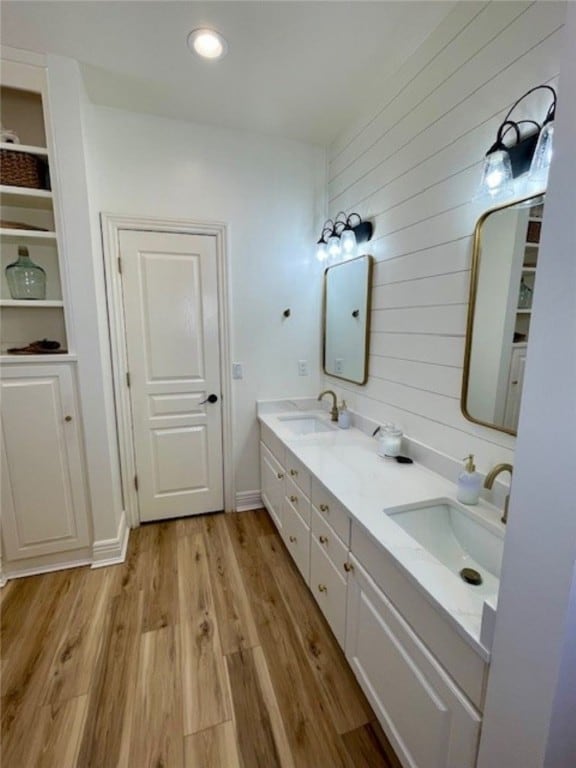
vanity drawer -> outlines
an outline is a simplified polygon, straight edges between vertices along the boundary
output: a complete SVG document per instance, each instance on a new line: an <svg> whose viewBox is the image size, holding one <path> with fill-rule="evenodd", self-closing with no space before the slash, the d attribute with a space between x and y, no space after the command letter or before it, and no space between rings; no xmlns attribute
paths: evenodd
<svg viewBox="0 0 576 768"><path fill-rule="evenodd" d="M310 547L310 588L317 602L328 622L341 647L345 647L346 620L347 582L332 563L317 540L313 537Z"/></svg>
<svg viewBox="0 0 576 768"><path fill-rule="evenodd" d="M280 464L284 467L285 465L285 456L286 450L284 444L276 436L268 426L264 424L260 424L260 428L261 440L266 446Z"/></svg>
<svg viewBox="0 0 576 768"><path fill-rule="evenodd" d="M304 494L299 486L286 474L285 479L285 493L286 497L294 508L298 511L306 524L306 525L310 526L311 516L311 505L308 497Z"/></svg>
<svg viewBox="0 0 576 768"><path fill-rule="evenodd" d="M284 542L299 570L308 585L310 584L310 530L300 515L292 505L289 500L285 497L283 509L283 526L281 532Z"/></svg>
<svg viewBox="0 0 576 768"><path fill-rule="evenodd" d="M284 469L277 461L273 455L265 445L261 441L260 447L261 494L264 504L271 516L279 531L282 527L282 508L285 495L285 473Z"/></svg>
<svg viewBox="0 0 576 768"><path fill-rule="evenodd" d="M311 475L309 471L301 461L295 457L293 453L290 450L286 449L285 454L285 464L287 476L291 478L300 488L309 499L311 492Z"/></svg>
<svg viewBox="0 0 576 768"><path fill-rule="evenodd" d="M313 507L311 525L313 538L320 546L326 554L338 572L347 580L348 573L344 566L348 564L348 549L342 542L318 511Z"/></svg>
<svg viewBox="0 0 576 768"><path fill-rule="evenodd" d="M312 503L316 509L320 514L329 524L338 535L346 546L349 546L350 540L350 519L346 510L334 496L314 477L312 480L312 493L311 497Z"/></svg>

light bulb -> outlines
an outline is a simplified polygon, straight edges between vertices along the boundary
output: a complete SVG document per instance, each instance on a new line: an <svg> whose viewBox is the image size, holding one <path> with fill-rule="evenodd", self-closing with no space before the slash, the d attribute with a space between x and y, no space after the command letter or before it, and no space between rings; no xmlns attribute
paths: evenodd
<svg viewBox="0 0 576 768"><path fill-rule="evenodd" d="M318 261L323 262L328 259L328 252L326 242L322 241L318 243L316 254Z"/></svg>
<svg viewBox="0 0 576 768"><path fill-rule="evenodd" d="M345 229L340 237L342 254L346 258L351 258L355 254L357 243L355 234L353 229Z"/></svg>
<svg viewBox="0 0 576 768"><path fill-rule="evenodd" d="M327 247L328 253L331 258L336 258L340 256L341 250L340 238L334 234L329 237Z"/></svg>
<svg viewBox="0 0 576 768"><path fill-rule="evenodd" d="M511 183L513 179L512 169L509 155L506 150L497 150L485 156L483 171L479 191L479 197L487 193L492 197L494 197L511 191Z"/></svg>
<svg viewBox="0 0 576 768"><path fill-rule="evenodd" d="M208 29L194 29L188 36L187 43L190 49L200 56L208 59L215 60L223 57L227 51L227 45L225 39L218 32Z"/></svg>
<svg viewBox="0 0 576 768"><path fill-rule="evenodd" d="M541 130L531 164L529 176L529 181L546 182L553 152L554 121L545 124Z"/></svg>

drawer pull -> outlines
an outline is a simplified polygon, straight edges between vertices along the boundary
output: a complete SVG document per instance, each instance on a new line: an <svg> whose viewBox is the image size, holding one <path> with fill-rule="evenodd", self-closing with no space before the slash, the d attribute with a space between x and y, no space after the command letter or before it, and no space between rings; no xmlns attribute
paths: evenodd
<svg viewBox="0 0 576 768"><path fill-rule="evenodd" d="M294 543L298 540L297 539L295 536L291 535L289 537L289 541L293 543Z"/></svg>
<svg viewBox="0 0 576 768"><path fill-rule="evenodd" d="M284 478L284 473L282 473L278 472L277 474L277 478L280 480Z"/></svg>
<svg viewBox="0 0 576 768"><path fill-rule="evenodd" d="M328 542L328 537L324 536L325 535L320 535L319 538L320 543L323 544L327 544Z"/></svg>
<svg viewBox="0 0 576 768"><path fill-rule="evenodd" d="M346 572L352 572L354 569L354 565L348 562L345 562L343 567Z"/></svg>
<svg viewBox="0 0 576 768"><path fill-rule="evenodd" d="M65 421L67 422L71 422L72 420L72 416L68 415L65 416Z"/></svg>
<svg viewBox="0 0 576 768"><path fill-rule="evenodd" d="M291 495L289 498L289 500L293 503L297 503L298 501L298 497L294 495Z"/></svg>
<svg viewBox="0 0 576 768"><path fill-rule="evenodd" d="M319 509L323 512L328 512L329 510L329 506L326 504L320 504Z"/></svg>
<svg viewBox="0 0 576 768"><path fill-rule="evenodd" d="M323 584L319 584L318 586L318 590L322 593L326 593L327 591L327 586Z"/></svg>
<svg viewBox="0 0 576 768"><path fill-rule="evenodd" d="M298 471L294 469L290 469L290 474L293 478L294 477L298 475Z"/></svg>

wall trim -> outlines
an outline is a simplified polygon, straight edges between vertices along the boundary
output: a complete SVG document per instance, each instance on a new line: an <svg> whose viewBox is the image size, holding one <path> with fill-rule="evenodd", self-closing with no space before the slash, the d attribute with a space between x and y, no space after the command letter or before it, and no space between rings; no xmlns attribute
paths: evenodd
<svg viewBox="0 0 576 768"><path fill-rule="evenodd" d="M235 487L233 454L233 421L231 369L230 330L229 259L227 244L227 228L225 223L119 215L102 212L101 225L114 390L123 495L125 502L127 522L130 527L137 527L140 522L138 499L133 483L136 472L132 430L130 398L125 382L125 372L128 368L121 279L117 269L117 262L119 255L119 238L121 230L138 230L196 235L210 235L216 238L217 279L219 299L221 385L222 391L222 429L224 504L225 511L230 512L235 510Z"/></svg>
<svg viewBox="0 0 576 768"><path fill-rule="evenodd" d="M237 512L240 512L258 509L262 508L264 506L260 490L253 490L255 491L236 492L236 503L235 508Z"/></svg>
<svg viewBox="0 0 576 768"><path fill-rule="evenodd" d="M117 537L110 539L95 541L92 548L93 556L91 565L92 569L123 563L125 559L129 537L129 529L125 512L123 510L120 520Z"/></svg>
<svg viewBox="0 0 576 768"><path fill-rule="evenodd" d="M0 582L0 587L4 586L8 580L21 578L75 568L86 566L91 564L90 558L81 558L79 559L50 564L31 566L15 570L9 573L4 573Z"/></svg>

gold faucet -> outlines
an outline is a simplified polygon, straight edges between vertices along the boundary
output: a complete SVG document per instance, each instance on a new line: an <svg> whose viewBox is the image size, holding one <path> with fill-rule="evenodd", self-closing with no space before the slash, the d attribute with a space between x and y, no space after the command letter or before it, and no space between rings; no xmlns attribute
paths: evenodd
<svg viewBox="0 0 576 768"><path fill-rule="evenodd" d="M325 395L331 395L333 399L333 406L330 412L331 414L331 420L334 422L338 421L338 416L337 397L335 393L331 390L323 390L317 398L320 402Z"/></svg>
<svg viewBox="0 0 576 768"><path fill-rule="evenodd" d="M484 482L484 488L488 489L492 489L496 477L502 472L507 471L510 473L511 479L513 474L513 465L506 463L502 463L495 466L487 475ZM501 518L501 522L507 524L509 501L509 494L507 494L505 498L504 510Z"/></svg>

